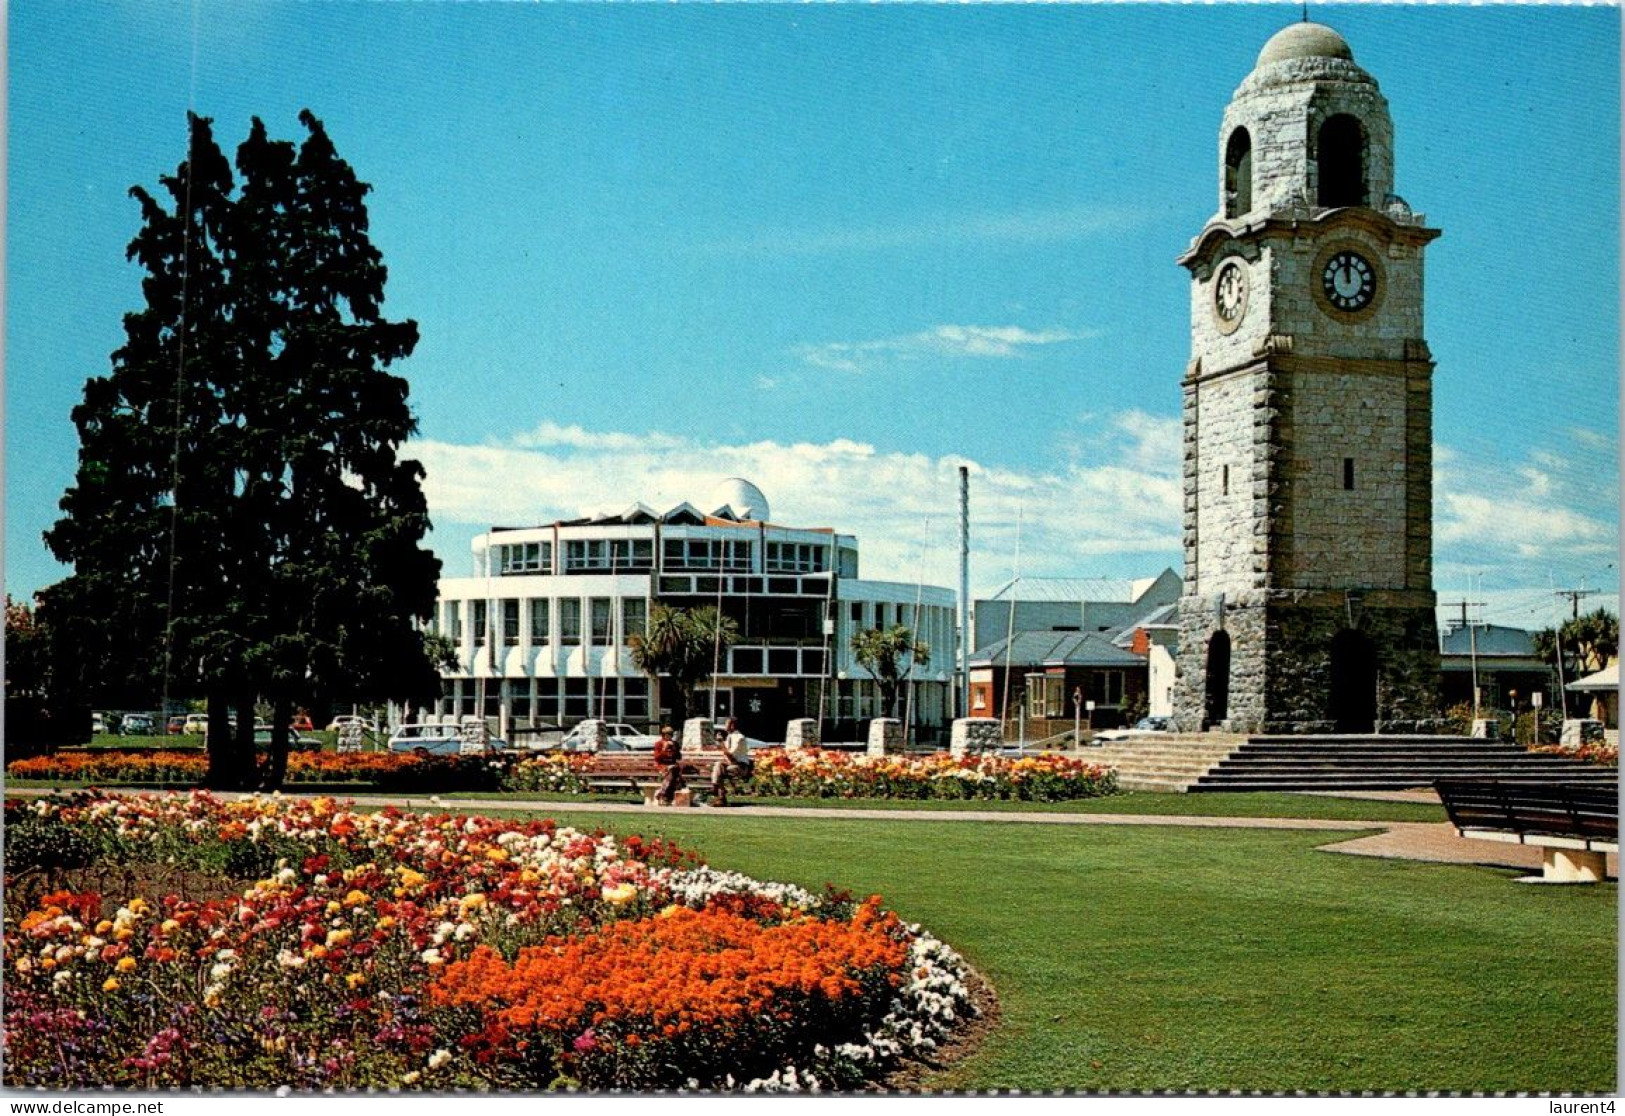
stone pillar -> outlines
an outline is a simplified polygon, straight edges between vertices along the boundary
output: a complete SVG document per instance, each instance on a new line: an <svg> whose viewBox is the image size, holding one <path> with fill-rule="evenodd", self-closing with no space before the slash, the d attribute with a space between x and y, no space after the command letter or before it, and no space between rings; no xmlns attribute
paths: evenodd
<svg viewBox="0 0 1625 1116"><path fill-rule="evenodd" d="M1578 747L1586 743L1601 742L1604 738L1604 730L1601 722L1594 719L1572 718L1564 720L1561 731L1560 744L1566 747Z"/></svg>
<svg viewBox="0 0 1625 1116"><path fill-rule="evenodd" d="M870 725L868 740L867 755L874 756L899 753L903 750L904 740L902 725L899 720L891 718L875 718Z"/></svg>
<svg viewBox="0 0 1625 1116"><path fill-rule="evenodd" d="M683 725L680 743L682 751L686 754L699 750L712 748L712 721L708 718L697 717L686 720Z"/></svg>
<svg viewBox="0 0 1625 1116"><path fill-rule="evenodd" d="M1002 725L998 718L957 718L951 724L950 753L956 757L971 753L999 749L1002 744Z"/></svg>
<svg viewBox="0 0 1625 1116"><path fill-rule="evenodd" d="M461 729L459 753L463 755L480 755L489 751L489 732L485 719L481 718L466 722Z"/></svg>
<svg viewBox="0 0 1625 1116"><path fill-rule="evenodd" d="M819 722L812 718L802 718L789 721L786 730L785 746L787 750L799 750L805 748L818 748L821 743Z"/></svg>
<svg viewBox="0 0 1625 1116"><path fill-rule="evenodd" d="M1499 721L1494 718L1477 718L1472 721L1470 737L1482 739L1499 739Z"/></svg>
<svg viewBox="0 0 1625 1116"><path fill-rule="evenodd" d="M580 722L577 729L581 734L584 741L586 750L595 753L600 751L608 736L606 723L600 719L590 719Z"/></svg>

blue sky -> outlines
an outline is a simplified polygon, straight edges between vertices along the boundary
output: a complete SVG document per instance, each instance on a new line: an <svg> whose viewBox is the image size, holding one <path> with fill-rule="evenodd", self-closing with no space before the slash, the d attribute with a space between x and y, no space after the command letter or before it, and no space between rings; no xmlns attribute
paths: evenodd
<svg viewBox="0 0 1625 1116"><path fill-rule="evenodd" d="M373 236L391 270L386 312L418 320L423 340L408 363L439 553L451 574L467 572L469 536L491 524L537 523L602 507L703 501L719 479L743 474L764 489L777 521L857 533L867 576L956 585L957 465L972 465L972 591L987 592L1012 574L1142 577L1179 564L1179 381L1189 355L1187 274L1173 261L1216 209L1217 130L1223 108L1271 33L1300 16L1297 6L874 6L201 3L125 0L87 5L23 0L9 9L5 588L23 596L63 575L39 541L75 468L70 410L121 339L121 315L139 305L139 274L122 256L138 222L130 185L154 186L182 157L187 107L209 116L229 152L259 114L277 138L299 138L298 110L310 107L372 192ZM1389 99L1396 129L1396 190L1445 234L1427 250L1427 333L1436 361L1436 584L1441 600L1488 600L1491 621L1542 624L1559 604L1551 590L1585 583L1618 607L1619 10L1615 8L1314 7L1311 16L1340 30Z"/></svg>

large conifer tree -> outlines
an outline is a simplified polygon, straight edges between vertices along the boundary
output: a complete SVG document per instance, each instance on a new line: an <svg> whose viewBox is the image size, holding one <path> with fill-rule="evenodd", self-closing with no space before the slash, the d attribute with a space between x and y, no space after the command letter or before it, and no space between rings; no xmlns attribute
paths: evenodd
<svg viewBox="0 0 1625 1116"><path fill-rule="evenodd" d="M300 118L308 133L301 146L270 140L258 118L236 156L242 190L234 200L230 168L212 140L208 121L192 117L191 158L164 184L174 202L171 211L137 188L145 223L129 251L147 267L146 310L127 316L128 343L114 355L113 375L91 380L75 416L82 438L80 473L47 540L76 573L52 592L75 630L95 636L83 666L92 678L119 649L119 631L138 631L169 651L152 664L169 693L209 698L211 786L278 785L285 767L288 722L295 707L325 700L425 699L439 683L416 624L432 611L439 561L419 546L429 526L418 463L399 459L399 447L414 430L405 380L385 370L416 346L416 324L387 322L380 314L386 271L367 234L366 187L336 153L320 122L307 111ZM272 704L275 736L268 770L255 773L253 727L256 700ZM237 732L227 736L227 705L237 709Z"/></svg>

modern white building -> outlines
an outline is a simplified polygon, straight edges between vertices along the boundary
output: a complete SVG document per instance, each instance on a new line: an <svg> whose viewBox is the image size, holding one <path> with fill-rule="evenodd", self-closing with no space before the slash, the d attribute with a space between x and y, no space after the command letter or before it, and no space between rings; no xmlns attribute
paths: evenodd
<svg viewBox="0 0 1625 1116"><path fill-rule="evenodd" d="M532 726L570 724L589 717L653 727L670 711L670 699L633 662L628 640L643 629L654 604L683 608L716 607L738 625L739 637L719 653L714 679L700 692L700 710L718 718L737 717L747 735L776 742L790 718L819 717L827 740L859 739L865 720L881 714L877 685L849 651L853 631L903 624L932 648L931 662L913 670L909 717L929 735L952 718L955 594L941 587L859 579L858 540L828 528L791 528L772 523L766 499L752 483L732 477L715 489L704 510L685 502L661 514L639 503L623 512L524 528L494 528L473 540L473 576L441 579L435 626L456 645L457 668L446 673L437 715L485 715L503 736Z"/></svg>

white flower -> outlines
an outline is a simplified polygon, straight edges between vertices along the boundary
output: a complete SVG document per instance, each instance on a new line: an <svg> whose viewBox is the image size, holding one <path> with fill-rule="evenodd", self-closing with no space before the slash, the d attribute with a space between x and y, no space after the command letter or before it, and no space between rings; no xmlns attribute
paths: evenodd
<svg viewBox="0 0 1625 1116"><path fill-rule="evenodd" d="M437 948L431 948L424 951L420 954L421 959L427 964L438 964L442 962L442 956L440 952Z"/></svg>
<svg viewBox="0 0 1625 1116"><path fill-rule="evenodd" d="M449 1050L442 1048L435 1051L428 1060L428 1068L432 1071L440 1068L452 1060L452 1055Z"/></svg>

